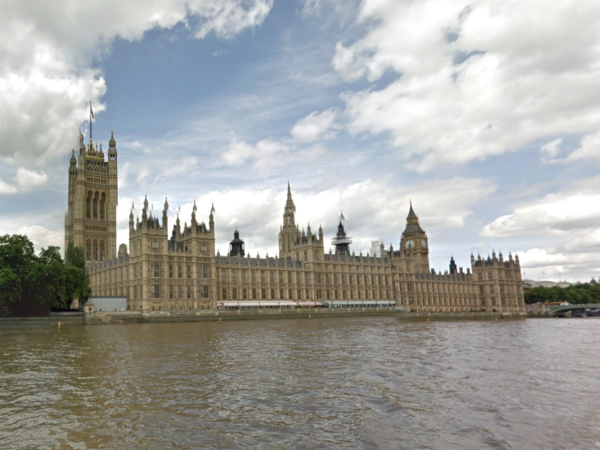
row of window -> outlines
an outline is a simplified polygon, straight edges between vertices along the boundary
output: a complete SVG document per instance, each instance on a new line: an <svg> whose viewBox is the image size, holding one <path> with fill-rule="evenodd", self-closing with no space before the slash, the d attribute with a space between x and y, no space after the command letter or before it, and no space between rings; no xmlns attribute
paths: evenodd
<svg viewBox="0 0 600 450"><path fill-rule="evenodd" d="M162 246L168 242L165 240L161 240L155 239L150 241L148 250L154 253L158 253L162 250ZM133 243L131 250L131 256L137 256L142 254L142 240L138 240ZM200 244L200 256L208 256L208 244Z"/></svg>
<svg viewBox="0 0 600 450"><path fill-rule="evenodd" d="M183 286L180 286L169 285L168 290L168 298L173 299L177 298L181 299L186 298L190 299L194 298L193 293L192 286L187 286L185 290ZM161 292L161 285L157 284L151 285L150 297L156 299L167 297L166 292ZM198 287L199 291L199 298L204 299L209 299L209 285L202 285ZM134 286L134 298L137 298L138 291L136 286ZM140 287L140 294L142 293Z"/></svg>
<svg viewBox="0 0 600 450"><path fill-rule="evenodd" d="M366 285L377 284L382 285L389 281L389 276L381 275L359 274L323 274L317 271L314 275L316 284L324 282L330 285L333 280L333 284L368 284ZM292 285L294 277L297 283L302 283L302 272L282 271L278 271L278 280L280 284L284 284L284 273L287 273L287 283ZM238 271L234 269L229 270L220 270L220 278L221 282L225 282L229 281L234 282L238 282ZM250 270L250 282L256 282L259 277L262 283L266 282L267 270ZM248 282L247 270L241 269L241 282ZM310 284L310 272L304 272L304 284ZM270 283L275 283L275 271L269 271L269 279Z"/></svg>
<svg viewBox="0 0 600 450"><path fill-rule="evenodd" d="M230 288L232 289L221 288L221 300L311 300L310 289L276 289L272 288L268 290L264 288L260 289L254 288L249 289L245 288ZM384 299L392 298L391 292L384 290L369 290L356 292L351 290L327 290L315 289L315 295L318 300L324 299L329 300L341 298L351 300L363 300ZM269 291L271 297L266 297Z"/></svg>

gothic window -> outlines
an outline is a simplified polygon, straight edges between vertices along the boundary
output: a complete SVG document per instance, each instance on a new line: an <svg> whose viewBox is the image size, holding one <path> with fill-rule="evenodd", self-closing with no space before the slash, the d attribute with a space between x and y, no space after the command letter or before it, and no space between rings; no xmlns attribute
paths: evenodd
<svg viewBox="0 0 600 450"><path fill-rule="evenodd" d="M193 287L189 286L187 288L187 298L192 298L192 288Z"/></svg>
<svg viewBox="0 0 600 450"><path fill-rule="evenodd" d="M252 299L255 300L256 300L256 288L252 288Z"/></svg>
<svg viewBox="0 0 600 450"><path fill-rule="evenodd" d="M173 278L173 264L169 264L169 278Z"/></svg>
<svg viewBox="0 0 600 450"><path fill-rule="evenodd" d="M275 299L275 289L271 288L271 298L272 300Z"/></svg>
<svg viewBox="0 0 600 450"><path fill-rule="evenodd" d="M191 274L191 266L188 264L186 268L187 276L187 278L191 278L192 277Z"/></svg>
<svg viewBox="0 0 600 450"><path fill-rule="evenodd" d="M100 261L103 261L104 259L104 255L105 249L104 240L101 240L100 243Z"/></svg>
<svg viewBox="0 0 600 450"><path fill-rule="evenodd" d="M105 195L106 194L102 193L100 201L100 220L104 220L105 218Z"/></svg>
<svg viewBox="0 0 600 450"><path fill-rule="evenodd" d="M267 289L263 288L261 290L261 299L265 300L267 299L266 296L266 290Z"/></svg>
<svg viewBox="0 0 600 450"><path fill-rule="evenodd" d="M243 288L242 293L242 299L245 300L247 299L247 288Z"/></svg>
<svg viewBox="0 0 600 450"><path fill-rule="evenodd" d="M97 242L95 239L93 242L93 260L96 261L98 260L98 247Z"/></svg>
<svg viewBox="0 0 600 450"><path fill-rule="evenodd" d="M179 296L178 298L183 298L183 286L180 285L178 290Z"/></svg>
<svg viewBox="0 0 600 450"><path fill-rule="evenodd" d="M86 260L88 260L89 261L91 257L91 244L90 240L87 240L86 243Z"/></svg>
<svg viewBox="0 0 600 450"><path fill-rule="evenodd" d="M237 300L237 288L233 288L232 291L232 300Z"/></svg>
<svg viewBox="0 0 600 450"><path fill-rule="evenodd" d="M170 299L174 298L174 287L175 286L171 285L169 287L169 297Z"/></svg>
<svg viewBox="0 0 600 450"><path fill-rule="evenodd" d="M93 219L98 219L98 208L99 194L96 192L94 196L93 203Z"/></svg>
<svg viewBox="0 0 600 450"><path fill-rule="evenodd" d="M86 200L86 217L87 219L91 219L91 203L92 195L91 191L89 191Z"/></svg>
<svg viewBox="0 0 600 450"><path fill-rule="evenodd" d="M270 281L271 283L275 283L275 281L274 272L270 272Z"/></svg>
<svg viewBox="0 0 600 450"><path fill-rule="evenodd" d="M204 285L200 287L200 297L204 299L205 299L209 298L208 286L206 285Z"/></svg>

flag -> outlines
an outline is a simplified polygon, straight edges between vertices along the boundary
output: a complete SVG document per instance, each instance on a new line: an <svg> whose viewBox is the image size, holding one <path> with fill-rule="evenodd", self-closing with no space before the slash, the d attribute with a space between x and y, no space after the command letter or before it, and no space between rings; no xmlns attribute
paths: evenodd
<svg viewBox="0 0 600 450"><path fill-rule="evenodd" d="M95 118L95 116L92 108L91 101L90 104L90 114L92 118Z"/></svg>
<svg viewBox="0 0 600 450"><path fill-rule="evenodd" d="M341 212L341 219L344 220L345 220L345 218L343 214L343 212Z"/></svg>

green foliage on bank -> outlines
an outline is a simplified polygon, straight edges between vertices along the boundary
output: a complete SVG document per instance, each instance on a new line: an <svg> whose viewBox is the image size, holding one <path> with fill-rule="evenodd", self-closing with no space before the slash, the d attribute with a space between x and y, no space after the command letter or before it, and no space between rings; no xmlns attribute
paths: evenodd
<svg viewBox="0 0 600 450"><path fill-rule="evenodd" d="M16 306L20 302L26 302L32 305L47 305L59 310L66 309L75 298L85 298L91 294L89 280L85 271L85 260L83 256L83 250L70 244L66 254L66 261L62 260L59 247L51 246L40 251L39 255L35 254L33 243L25 235L5 235L0 237L0 317L8 316L11 306Z"/></svg>
<svg viewBox="0 0 600 450"><path fill-rule="evenodd" d="M525 303L530 304L540 302L568 302L572 304L600 304L600 284L582 283L563 288L557 287L535 287L524 292Z"/></svg>

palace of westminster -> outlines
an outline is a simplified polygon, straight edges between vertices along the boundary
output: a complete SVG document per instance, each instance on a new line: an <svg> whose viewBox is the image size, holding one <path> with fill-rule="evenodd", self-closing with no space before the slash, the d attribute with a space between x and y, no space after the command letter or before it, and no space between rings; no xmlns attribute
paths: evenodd
<svg viewBox="0 0 600 450"><path fill-rule="evenodd" d="M140 217L129 216L129 247L122 243L117 250L117 220L118 186L116 141L111 134L107 155L90 140L86 147L82 133L77 158L74 150L69 165L68 210L65 220L65 249L70 241L84 249L93 296L126 296L128 309L146 311L187 310L213 310L223 300L246 301L288 301L303 302L392 300L407 311L432 312L480 312L525 313L519 257L504 259L501 253L484 259L471 257L471 268L464 271L451 260L448 272L437 273L429 267L429 241L411 204L398 249L380 247L377 255L356 255L350 251L350 241L340 220L337 234L332 241L336 251L325 252L325 240L321 226L315 234L310 226L301 231L295 221L295 208L289 183L279 236L279 256L245 256L244 245L236 229L228 254L224 256L215 251L215 223L212 208L207 223L198 220L195 202L189 225L182 226L178 216L169 236L168 203L165 199L162 217L153 216L146 200Z"/></svg>

